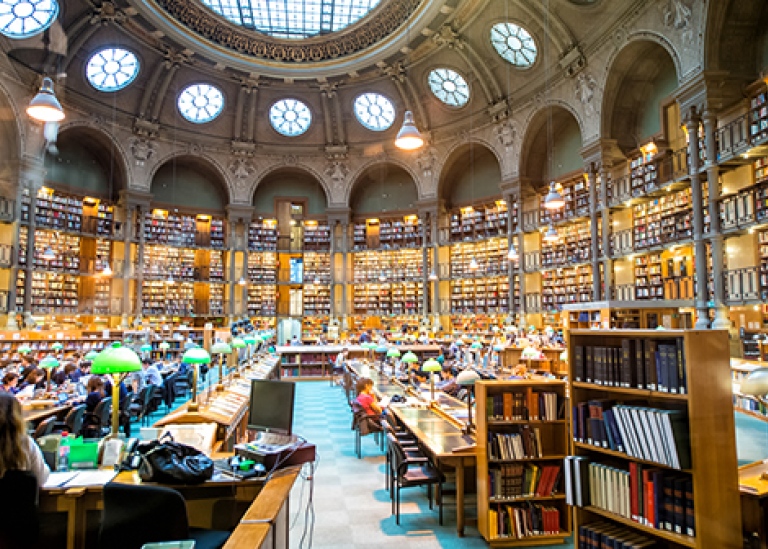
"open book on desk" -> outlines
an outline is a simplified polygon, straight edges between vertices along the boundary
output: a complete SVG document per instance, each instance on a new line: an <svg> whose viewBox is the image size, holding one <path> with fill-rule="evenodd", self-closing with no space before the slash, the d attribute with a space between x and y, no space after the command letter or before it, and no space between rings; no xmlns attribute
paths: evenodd
<svg viewBox="0 0 768 549"><path fill-rule="evenodd" d="M113 480L117 474L113 469L105 469L101 470L88 470L64 472L51 472L43 488L65 488L78 487L101 486Z"/></svg>

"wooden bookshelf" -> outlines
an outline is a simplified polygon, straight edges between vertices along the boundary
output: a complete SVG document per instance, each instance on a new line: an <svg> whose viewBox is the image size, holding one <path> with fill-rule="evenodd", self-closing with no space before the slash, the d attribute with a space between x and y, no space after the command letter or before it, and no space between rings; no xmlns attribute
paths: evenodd
<svg viewBox="0 0 768 549"><path fill-rule="evenodd" d="M657 542L657 546L668 548L734 549L742 547L741 521L732 401L728 340L727 331L665 330L575 330L568 333L569 371L568 389L570 394L574 427L571 440L571 454L624 474L638 465L662 475L672 475L684 482L690 477L696 535L655 526L595 504L596 495L574 508L574 530L578 532L581 526L606 522L620 526L632 535L640 534ZM685 437L689 439L691 467L672 467L668 461L642 459L591 440L592 434L604 432L593 424L583 434L580 407L599 403L602 413L597 421L604 422L604 412L614 405L628 404L641 409L659 410L661 414L678 411L683 419L676 437L680 465L684 465ZM643 364L660 372L678 372L667 376L669 388L648 385L653 381L660 383L661 377L644 379L645 374L635 369L637 376L630 375L636 362L631 351L624 358L621 349L625 341L642 344L643 349L678 349L672 356L662 353L643 356ZM583 349L618 348L613 371L609 362L595 362L594 379L584 379L587 369L582 360L588 360ZM612 379L595 373L614 371ZM634 387L619 384L619 379L630 380ZM668 438L658 439L666 449L670 447ZM671 392L676 382L684 391Z"/></svg>
<svg viewBox="0 0 768 549"><path fill-rule="evenodd" d="M768 138L768 92L763 91L756 94L751 98L750 103L749 123L750 125L750 136L753 143Z"/></svg>
<svg viewBox="0 0 768 549"><path fill-rule="evenodd" d="M479 381L475 384L477 419L477 476L478 526L481 534L492 547L505 547L561 544L571 535L572 527L571 515L565 503L563 491L562 460L567 452L569 427L566 418L566 383L558 380L515 380L511 381ZM532 509L557 510L557 530L546 530L542 527L536 535L501 535L497 513L504 511L514 516L510 509ZM527 438L528 442L518 445L524 452L512 454L499 448L499 439L518 436L521 441ZM550 394L548 406L544 405L543 393Z"/></svg>

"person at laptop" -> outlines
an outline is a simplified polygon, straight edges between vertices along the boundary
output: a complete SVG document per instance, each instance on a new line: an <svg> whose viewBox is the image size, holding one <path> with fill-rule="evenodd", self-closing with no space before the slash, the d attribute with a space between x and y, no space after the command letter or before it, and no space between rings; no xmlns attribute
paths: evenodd
<svg viewBox="0 0 768 549"><path fill-rule="evenodd" d="M49 475L50 471L44 460L41 450L32 438L27 434L25 421L23 417L21 406L17 399L6 393L0 393L0 477L4 476L7 471L14 470L31 471L37 479L39 487L43 486Z"/></svg>
<svg viewBox="0 0 768 549"><path fill-rule="evenodd" d="M46 384L46 380L45 371L40 368L36 368L28 372L22 383L19 384L19 391L23 390L28 387L33 387L33 389L39 389L44 388Z"/></svg>
<svg viewBox="0 0 768 549"><path fill-rule="evenodd" d="M2 385L0 385L0 393L16 394L19 377L17 373L13 372L7 372L3 377L2 381Z"/></svg>
<svg viewBox="0 0 768 549"><path fill-rule="evenodd" d="M356 387L358 394L356 401L365 411L368 416L380 416L383 411L373 390L374 385L372 380L369 378L361 377L358 381Z"/></svg>
<svg viewBox="0 0 768 549"><path fill-rule="evenodd" d="M160 387L163 385L163 378L156 366L153 365L149 359L142 359L142 371L134 373L132 380L134 394L138 394L146 385L154 385Z"/></svg>

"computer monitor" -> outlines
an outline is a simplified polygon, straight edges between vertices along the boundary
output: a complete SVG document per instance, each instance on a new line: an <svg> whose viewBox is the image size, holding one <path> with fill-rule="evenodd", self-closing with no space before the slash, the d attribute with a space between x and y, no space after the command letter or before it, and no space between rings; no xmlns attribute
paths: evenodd
<svg viewBox="0 0 768 549"><path fill-rule="evenodd" d="M269 380L252 380L248 425L249 429L287 434L291 434L293 417L295 390L295 383Z"/></svg>

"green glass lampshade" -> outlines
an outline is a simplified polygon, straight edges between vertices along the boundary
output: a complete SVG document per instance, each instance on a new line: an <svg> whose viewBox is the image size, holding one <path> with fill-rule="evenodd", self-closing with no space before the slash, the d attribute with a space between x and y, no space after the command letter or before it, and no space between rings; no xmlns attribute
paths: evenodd
<svg viewBox="0 0 768 549"><path fill-rule="evenodd" d="M257 341L255 337L250 335L248 335L244 337L243 340L247 345L252 345L256 343Z"/></svg>
<svg viewBox="0 0 768 549"><path fill-rule="evenodd" d="M97 375L133 372L141 370L141 360L135 351L127 347L111 347L101 352L94 360L91 367L91 372Z"/></svg>
<svg viewBox="0 0 768 549"><path fill-rule="evenodd" d="M461 339L457 339L456 341L456 345L460 347L464 346L465 344L463 340Z"/></svg>
<svg viewBox="0 0 768 549"><path fill-rule="evenodd" d="M474 386L476 382L481 379L478 373L473 370L465 370L460 372L456 378L456 384L463 386Z"/></svg>
<svg viewBox="0 0 768 549"><path fill-rule="evenodd" d="M401 354L399 350L395 348L390 348L387 352L387 357L392 357L397 358L401 356Z"/></svg>
<svg viewBox="0 0 768 549"><path fill-rule="evenodd" d="M437 372L442 370L442 366L437 360L430 358L423 363L421 370L427 372Z"/></svg>
<svg viewBox="0 0 768 549"><path fill-rule="evenodd" d="M216 342L211 348L211 354L230 354L232 351L232 347L228 344L224 342Z"/></svg>
<svg viewBox="0 0 768 549"><path fill-rule="evenodd" d="M59 342L56 342L51 345L51 349L57 351L62 350L64 345Z"/></svg>
<svg viewBox="0 0 768 549"><path fill-rule="evenodd" d="M182 358L182 362L188 364L208 364L211 362L211 358L209 354L205 349L201 348L194 348L186 351Z"/></svg>
<svg viewBox="0 0 768 549"><path fill-rule="evenodd" d="M84 358L89 361L93 361L99 354L99 352L94 350L92 350L87 353Z"/></svg>
<svg viewBox="0 0 768 549"><path fill-rule="evenodd" d="M56 358L52 356L47 356L39 362L39 367L46 369L52 369L58 367L60 364Z"/></svg>
<svg viewBox="0 0 768 549"><path fill-rule="evenodd" d="M32 350L28 345L21 345L16 351L20 354L27 354L33 351Z"/></svg>
<svg viewBox="0 0 768 549"><path fill-rule="evenodd" d="M384 353L388 353L388 349L389 350L386 346L376 346L375 351L377 353L383 354Z"/></svg>
<svg viewBox="0 0 768 549"><path fill-rule="evenodd" d="M170 349L171 345L166 341L162 341L158 346L159 349L165 351L169 349Z"/></svg>
<svg viewBox="0 0 768 549"><path fill-rule="evenodd" d="M142 346L141 344L140 350L143 352L148 352L152 351L152 346L149 344L143 344Z"/></svg>
<svg viewBox="0 0 768 549"><path fill-rule="evenodd" d="M112 348L118 348L122 347L122 343L118 341L114 341L110 346Z"/></svg>
<svg viewBox="0 0 768 549"><path fill-rule="evenodd" d="M230 346L234 349L244 348L247 346L246 345L245 341L241 338L233 338L230 344Z"/></svg>
<svg viewBox="0 0 768 549"><path fill-rule="evenodd" d="M483 348L483 344L478 341L476 341L471 344L471 348L474 349L479 349Z"/></svg>
<svg viewBox="0 0 768 549"><path fill-rule="evenodd" d="M493 347L493 351L499 352L504 350L504 346L498 345L494 345Z"/></svg>
<svg viewBox="0 0 768 549"><path fill-rule="evenodd" d="M536 359L540 357L540 352L536 349L532 347L526 347L521 354L521 359Z"/></svg>
<svg viewBox="0 0 768 549"><path fill-rule="evenodd" d="M418 362L418 358L413 352L409 351L405 353L402 358L402 362L411 363L416 363Z"/></svg>

